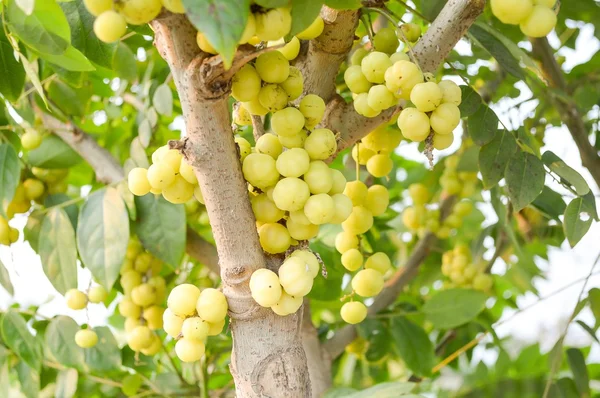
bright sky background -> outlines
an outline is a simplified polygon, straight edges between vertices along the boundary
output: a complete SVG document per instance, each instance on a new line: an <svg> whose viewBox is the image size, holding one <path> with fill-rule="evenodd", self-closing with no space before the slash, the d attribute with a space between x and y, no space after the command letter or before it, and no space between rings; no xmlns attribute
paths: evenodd
<svg viewBox="0 0 600 398"><path fill-rule="evenodd" d="M104 325L108 316L112 313L101 304L91 304L88 312L71 310L66 307L64 298L55 290L44 275L39 258L22 238L10 247L0 246L0 259L8 270L15 289L15 297L10 297L0 286L0 308L4 310L15 302L24 307L32 305L40 306L39 314L50 317L62 313L72 317L80 324L89 321L92 326ZM539 342L545 352L552 347L564 329L565 323L574 307L582 287L579 283L518 316L497 329L499 336L514 336L514 347ZM600 247L600 223L594 223L585 238L572 251L565 242L561 249L550 249L548 262L540 260L538 264L545 271L546 280L540 279L534 282L543 298L562 287L587 275ZM599 193L590 175L582 166L576 146L565 128L554 128L546 133L547 148L554 152L584 176L595 193ZM576 50L562 50L560 55L565 55L567 60L565 65L568 71L576 65L587 61L600 47L600 43L593 35L593 28L588 24L579 37ZM509 125L516 119L520 120L535 108L535 101L526 103L518 110L511 107L531 95L522 85L522 98L498 104L495 109L503 122ZM582 346L590 343L591 337L576 324L569 328L566 345ZM416 150L416 144L403 144L398 152L405 157L425 162L424 157ZM79 289L86 289L91 280L90 273L85 269L79 269ZM519 306L524 307L538 300L533 294L518 299ZM12 226L22 229L26 222L26 216L18 215L11 222ZM600 362L600 348L596 343L588 360ZM593 317L589 310L584 310L578 318L592 325ZM494 359L493 353L478 350L476 357L489 361ZM587 289L600 286L600 274L590 279ZM483 205L479 208L492 219L496 218L490 206ZM439 156L453 153L461 143L455 142L451 148L441 152ZM494 272L504 272L504 266L501 260L494 268ZM460 51L469 51L469 45L462 41L458 47ZM550 38L553 45L559 43L554 33ZM564 192L557 184L552 183L554 189ZM592 112L598 112L597 106ZM595 269L600 270L600 265Z"/></svg>

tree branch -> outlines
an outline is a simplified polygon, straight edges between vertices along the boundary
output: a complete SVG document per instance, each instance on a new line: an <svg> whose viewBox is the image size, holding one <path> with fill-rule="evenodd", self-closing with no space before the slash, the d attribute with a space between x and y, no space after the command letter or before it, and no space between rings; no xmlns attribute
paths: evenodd
<svg viewBox="0 0 600 398"><path fill-rule="evenodd" d="M571 97L563 96L560 97L552 95L556 107L563 121L568 128L579 150L583 166L587 168L598 186L600 187L600 157L597 151L591 143L589 139L589 132L586 127L581 113L576 103ZM532 40L533 48L533 52L540 61L542 71L552 86L570 95L569 90L562 70L555 59L553 50L546 38Z"/></svg>
<svg viewBox="0 0 600 398"><path fill-rule="evenodd" d="M435 244L437 240L436 236L429 231L424 237L420 239L403 267L397 270L395 274L387 281L384 290L374 299L373 303L368 309L368 317L376 314L390 305L394 302L402 290L417 276L419 268L428 255L430 250ZM335 333L333 337L323 343L323 348L327 351L331 358L336 358L343 353L345 347L353 341L358 335L355 325L346 325ZM445 219L450 211L454 203L455 197L451 196L444 200L441 205L441 220Z"/></svg>

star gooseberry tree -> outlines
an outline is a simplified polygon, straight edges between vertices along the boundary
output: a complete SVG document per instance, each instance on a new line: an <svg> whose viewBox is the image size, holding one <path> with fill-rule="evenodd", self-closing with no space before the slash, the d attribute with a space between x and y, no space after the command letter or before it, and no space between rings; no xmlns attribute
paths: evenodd
<svg viewBox="0 0 600 398"><path fill-rule="evenodd" d="M28 279L18 269L24 241L39 255L44 273L71 314L45 317L38 307L13 306L3 311L0 327L0 396L11 396L18 388L26 396L157 396L328 397L415 396L420 393L457 394L434 382L446 366L464 375L459 395L480 396L501 387L509 396L591 396L599 370L584 361L589 349L567 348L563 334L549 354L532 345L511 358L495 331L505 308L516 308L516 298L537 291L532 280L543 275L538 263L552 246L577 245L597 218L595 197L585 179L546 147L545 128L566 125L596 185L600 184L600 158L589 137L599 131L589 110L598 101L595 58L565 74L546 37L556 28L563 46L573 46L581 25L566 25L566 20L592 22L598 13L592 0L565 5L553 0L450 0L446 1L270 0L73 0L3 0L0 36L0 138L0 243L13 252L13 273L0 266L0 284L13 296L15 278ZM502 123L494 110L499 101L518 97L521 89L540 104L514 126ZM587 306L596 316L596 325L577 321L593 337L600 324L600 290L584 288L569 323ZM462 362L485 337L499 357L494 365ZM89 315L101 305L115 313L102 325ZM91 277L88 287L77 285L84 268ZM460 40L471 52L453 50ZM418 162L398 155L411 150Z"/></svg>

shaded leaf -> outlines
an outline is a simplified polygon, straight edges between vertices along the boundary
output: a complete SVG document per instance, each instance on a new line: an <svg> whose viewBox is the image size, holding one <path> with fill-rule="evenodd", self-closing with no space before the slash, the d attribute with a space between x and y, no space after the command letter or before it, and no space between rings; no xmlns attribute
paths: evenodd
<svg viewBox="0 0 600 398"><path fill-rule="evenodd" d="M121 366L121 353L117 341L108 327L103 326L94 328L93 329L98 336L98 344L91 348L84 350L85 360L88 367L93 370L106 372L117 369Z"/></svg>
<svg viewBox="0 0 600 398"><path fill-rule="evenodd" d="M71 222L65 211L61 208L53 208L48 213L43 220L40 234L39 249L39 254L41 258L43 268L46 275L57 291L64 295L68 290L77 288L77 251L76 246L75 231Z"/></svg>
<svg viewBox="0 0 600 398"><path fill-rule="evenodd" d="M587 207L582 198L576 198L567 205L564 215L564 221L563 226L566 237L571 247L574 247L585 235L588 231L592 223L592 218L588 211Z"/></svg>
<svg viewBox="0 0 600 398"><path fill-rule="evenodd" d="M82 369L84 365L84 350L75 344L75 335L80 328L78 324L71 318L66 316L58 316L50 321L45 333L45 342L48 349L54 358L60 363L65 366L75 368Z"/></svg>
<svg viewBox="0 0 600 398"><path fill-rule="evenodd" d="M600 289L596 288L592 288L588 293L588 301L592 312L596 320L596 328L600 327Z"/></svg>
<svg viewBox="0 0 600 398"><path fill-rule="evenodd" d="M27 398L39 398L40 382L40 375L38 370L31 368L28 364L23 361L21 361L17 364L16 369L21 389L21 390Z"/></svg>
<svg viewBox="0 0 600 398"><path fill-rule="evenodd" d="M427 334L423 328L403 317L397 317L392 319L391 324L391 330L395 343L396 348L400 356L409 368L418 375L430 375L433 367L435 358L434 347Z"/></svg>
<svg viewBox="0 0 600 398"><path fill-rule="evenodd" d="M324 2L327 6L335 9L344 10L352 10L361 8L362 4L360 0L325 0Z"/></svg>
<svg viewBox="0 0 600 398"><path fill-rule="evenodd" d="M463 118L472 116L481 107L482 103L482 98L472 87L465 85L460 86L462 93L462 100L459 106L460 111Z"/></svg>
<svg viewBox="0 0 600 398"><path fill-rule="evenodd" d="M168 264L174 267L178 266L182 259L185 251L186 233L185 211L183 205L176 205L167 201L160 195L147 194L141 197L135 197L135 200L138 216L135 226L135 231L143 245L151 254Z"/></svg>
<svg viewBox="0 0 600 398"><path fill-rule="evenodd" d="M479 166L482 176L484 187L488 189L496 185L504 176L506 167L510 158L517 149L517 143L512 134L505 130L500 130L495 136L492 141L482 146L479 152Z"/></svg>
<svg viewBox="0 0 600 398"><path fill-rule="evenodd" d="M42 352L40 343L35 336L31 334L25 321L22 316L10 308L2 318L0 326L4 343L22 360L28 364L33 369L40 369L42 358Z"/></svg>
<svg viewBox="0 0 600 398"><path fill-rule="evenodd" d="M59 205L73 199L65 194L59 193L46 196L44 203L44 207L48 208ZM79 214L79 209L76 204L72 203L72 204L65 206L61 207L67 215L74 229L76 228Z"/></svg>
<svg viewBox="0 0 600 398"><path fill-rule="evenodd" d="M0 147L0 215L6 215L5 211L13 198L19 183L20 173L20 166L18 156L14 148L9 144L2 144Z"/></svg>
<svg viewBox="0 0 600 398"><path fill-rule="evenodd" d="M585 359L582 352L576 348L569 348L566 352L568 362L574 377L574 380L578 390L581 397L590 397L589 377L586 365Z"/></svg>
<svg viewBox="0 0 600 398"><path fill-rule="evenodd" d="M481 146L488 143L493 140L497 133L499 120L494 111L486 105L481 105L475 113L469 117L467 121L469 134L473 139L476 144Z"/></svg>
<svg viewBox="0 0 600 398"><path fill-rule="evenodd" d="M465 150L460 157L460 159L456 169L459 172L475 172L475 173L479 171L478 161L479 147L471 146Z"/></svg>
<svg viewBox="0 0 600 398"><path fill-rule="evenodd" d="M37 148L27 152L27 161L31 166L49 169L69 168L81 162L82 158L67 144L57 136L53 135L47 135L42 141L41 145Z"/></svg>
<svg viewBox="0 0 600 398"><path fill-rule="evenodd" d="M137 77L137 68L135 56L134 54L128 46L121 42L119 42L114 53L112 60L112 68L120 77L129 81L134 81Z"/></svg>
<svg viewBox="0 0 600 398"><path fill-rule="evenodd" d="M536 199L542 191L544 186L545 172L542 162L536 156L529 153L517 150L510 159L506 170L505 177L509 195L515 211L519 211Z"/></svg>
<svg viewBox="0 0 600 398"><path fill-rule="evenodd" d="M536 208L549 217L559 221L559 217L563 215L566 208L566 204L563 199L561 195L544 185L542 192L532 203Z"/></svg>
<svg viewBox="0 0 600 398"><path fill-rule="evenodd" d="M129 190L128 185L126 181L123 181L116 186L116 187L127 208L130 220L134 221L137 217L137 212L135 204L134 194Z"/></svg>
<svg viewBox="0 0 600 398"><path fill-rule="evenodd" d="M291 0L292 7L291 11L292 21L291 29L288 35L292 36L304 30L309 27L319 14L322 6L323 2L319 0Z"/></svg>
<svg viewBox="0 0 600 398"><path fill-rule="evenodd" d="M27 223L24 229L24 237L29 243L31 247L34 251L38 252L39 244L39 235L41 230L41 226L45 215L38 210L34 210L27 219Z"/></svg>
<svg viewBox="0 0 600 398"><path fill-rule="evenodd" d="M524 79L525 75L518 61L507 47L504 42L499 39L493 29L486 29L483 24L474 24L469 30L469 34L476 39L487 52L496 59L502 68L512 75L519 79Z"/></svg>
<svg viewBox="0 0 600 398"><path fill-rule="evenodd" d="M83 264L89 269L96 280L108 290L110 290L117 278L124 259L130 235L129 228L129 223L122 221L128 219L126 208L117 190L111 186L91 194L81 208L77 230L77 242L79 251Z"/></svg>
<svg viewBox="0 0 600 398"><path fill-rule="evenodd" d="M183 0L183 2L188 18L197 29L204 34L209 42L222 57L226 67L230 66L239 41L245 28L250 10L250 5L249 0L205 0L201 1L191 0Z"/></svg>
<svg viewBox="0 0 600 398"><path fill-rule="evenodd" d="M422 311L428 320L437 328L442 329L448 329L456 327L466 323L472 320L485 308L485 304L487 297L485 293L476 290L455 288L442 291L436 294L424 304Z"/></svg>
<svg viewBox="0 0 600 398"><path fill-rule="evenodd" d="M4 78L0 79L0 91L6 99L13 102L17 100L21 94L25 83L25 71L22 66L17 60L14 54L14 50L5 34L2 20L0 20L0 76L10 76L10 78Z"/></svg>
<svg viewBox="0 0 600 398"><path fill-rule="evenodd" d="M569 166L561 159L551 151L546 151L542 156L542 161L550 170L556 174L565 182L572 186L579 196L585 195L591 190L583 177L579 173Z"/></svg>
<svg viewBox="0 0 600 398"><path fill-rule="evenodd" d="M77 71L82 72L95 70L95 68L87 58L79 50L72 46L70 46L61 54L49 54L39 53L40 57L51 63L59 66L69 71Z"/></svg>
<svg viewBox="0 0 600 398"><path fill-rule="evenodd" d="M600 341L596 335L594 329L581 320L574 321L581 326L596 342L600 343Z"/></svg>

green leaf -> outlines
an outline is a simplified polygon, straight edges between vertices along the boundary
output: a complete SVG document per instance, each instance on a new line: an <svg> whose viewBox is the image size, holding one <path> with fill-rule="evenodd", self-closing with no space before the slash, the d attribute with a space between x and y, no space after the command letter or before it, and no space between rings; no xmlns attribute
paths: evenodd
<svg viewBox="0 0 600 398"><path fill-rule="evenodd" d="M126 181L123 181L116 186L116 187L127 208L128 213L131 221L135 221L137 217L137 210L135 204L135 198L129 189Z"/></svg>
<svg viewBox="0 0 600 398"><path fill-rule="evenodd" d="M40 382L40 375L38 370L33 369L24 362L20 361L16 367L17 374L21 390L27 398L39 398Z"/></svg>
<svg viewBox="0 0 600 398"><path fill-rule="evenodd" d="M59 193L57 194L49 195L45 198L44 203L44 207L48 208L59 205L65 202L72 200L73 199L65 194ZM79 214L79 209L75 203L61 207L66 213L74 229L76 228Z"/></svg>
<svg viewBox="0 0 600 398"><path fill-rule="evenodd" d="M448 0L421 0L421 8L420 6L421 11L427 20L432 21L436 18Z"/></svg>
<svg viewBox="0 0 600 398"><path fill-rule="evenodd" d="M121 76L124 80L133 81L137 79L137 66L135 56L129 47L123 43L119 42L113 57L112 60L112 68L120 78Z"/></svg>
<svg viewBox="0 0 600 398"><path fill-rule="evenodd" d="M571 247L574 247L585 235L588 231L591 225L593 220L588 208L588 207L582 198L576 198L567 205L564 215L564 221L563 226L566 237Z"/></svg>
<svg viewBox="0 0 600 398"><path fill-rule="evenodd" d="M464 151L460 157L459 162L457 166L457 172L478 172L479 170L478 162L479 148L475 146L471 146Z"/></svg>
<svg viewBox="0 0 600 398"><path fill-rule="evenodd" d="M93 370L107 372L117 369L121 366L121 353L117 341L108 327L103 326L101 327L92 328L98 336L98 344L91 348L84 350L85 360L88 367Z"/></svg>
<svg viewBox="0 0 600 398"><path fill-rule="evenodd" d="M289 35L292 36L304 30L309 27L319 14L323 4L323 2L319 0L291 0L292 6L291 12L292 20L292 26Z"/></svg>
<svg viewBox="0 0 600 398"><path fill-rule="evenodd" d="M574 321L581 326L590 336L593 339L598 343L600 343L600 341L596 335L594 329L581 320Z"/></svg>
<svg viewBox="0 0 600 398"><path fill-rule="evenodd" d="M587 210L592 218L593 218L597 221L600 221L600 219L597 212L596 205L596 198L593 192L589 192L589 193L583 196L582 198L585 206L586 206Z"/></svg>
<svg viewBox="0 0 600 398"><path fill-rule="evenodd" d="M166 116L171 116L173 109L173 96L172 92L170 88L167 84L162 84L156 88L154 93L152 102L155 109L158 114Z"/></svg>
<svg viewBox="0 0 600 398"><path fill-rule="evenodd" d="M250 5L249 0L183 0L186 13L191 23L201 32L205 35L207 39L217 52L222 56L224 63L227 68L231 65L234 55L245 28L250 10Z"/></svg>
<svg viewBox="0 0 600 398"><path fill-rule="evenodd" d="M514 211L519 211L535 200L543 190L545 175L543 164L536 156L529 153L518 150L511 157L507 166L505 176L509 196L514 207Z"/></svg>
<svg viewBox="0 0 600 398"><path fill-rule="evenodd" d="M118 277L121 266L124 260L130 234L128 222L122 222L128 218L124 202L115 188L108 187L91 194L81 208L77 230L77 243L82 262L89 269L96 280L109 291Z"/></svg>
<svg viewBox="0 0 600 398"><path fill-rule="evenodd" d="M465 85L460 86L462 93L462 99L461 103L459 107L461 113L461 117L464 118L472 116L481 106L483 101L479 94L475 90L469 86Z"/></svg>
<svg viewBox="0 0 600 398"><path fill-rule="evenodd" d="M325 394L322 398L346 398L350 396L357 391L356 389L347 387L338 387L327 390Z"/></svg>
<svg viewBox="0 0 600 398"><path fill-rule="evenodd" d="M9 369L9 365L8 361L4 361L0 363L0 396L5 397L9 397L10 385ZM8 352L2 345L0 350Z"/></svg>
<svg viewBox="0 0 600 398"><path fill-rule="evenodd" d="M325 0L324 3L329 7L334 9L343 10L354 10L358 9L362 7L362 4L360 0Z"/></svg>
<svg viewBox="0 0 600 398"><path fill-rule="evenodd" d="M82 0L77 0L68 2L61 2L60 5L67 19L71 32L71 44L80 51L91 61L101 66L108 68L112 68L112 61L118 44L108 44L99 40L93 32L93 26L95 17L89 13Z"/></svg>
<svg viewBox="0 0 600 398"><path fill-rule="evenodd" d="M494 111L486 105L481 105L475 113L469 117L467 121L469 134L477 145L481 146L490 142L497 135L499 120Z"/></svg>
<svg viewBox="0 0 600 398"><path fill-rule="evenodd" d="M134 396L138 391L143 384L144 380L139 374L128 374L123 380L121 389L124 394L128 397Z"/></svg>
<svg viewBox="0 0 600 398"><path fill-rule="evenodd" d="M10 279L10 276L4 264L0 260L0 284L12 297L14 294L14 288Z"/></svg>
<svg viewBox="0 0 600 398"><path fill-rule="evenodd" d="M2 20L0 20L0 76L10 76L10 78L4 78L0 79L0 92L8 101L15 102L20 97L25 83L25 71L22 66L17 60L14 54L14 50L5 34Z"/></svg>
<svg viewBox="0 0 600 398"><path fill-rule="evenodd" d="M469 30L469 34L476 39L479 43L490 55L496 59L502 68L512 75L519 79L525 79L525 74L520 66L519 62L507 47L504 42L497 37L493 32L493 29L485 29L482 25L484 24L474 24Z"/></svg>
<svg viewBox="0 0 600 398"><path fill-rule="evenodd" d="M567 165L564 161L551 151L545 151L542 156L542 161L549 169L560 177L562 181L572 186L573 188L579 196L583 196L590 192L590 189L585 179L575 170Z"/></svg>
<svg viewBox="0 0 600 398"><path fill-rule="evenodd" d="M566 352L568 362L574 377L574 380L578 390L581 397L590 397L591 395L589 384L589 378L588 371L586 365L585 359L581 350L574 348L569 348Z"/></svg>
<svg viewBox="0 0 600 398"><path fill-rule="evenodd" d="M566 205L561 195L544 185L542 192L532 203L533 206L549 217L559 221L559 217L565 213Z"/></svg>
<svg viewBox="0 0 600 398"><path fill-rule="evenodd" d="M39 244L39 236L41 229L41 225L45 215L38 210L34 210L27 219L27 222L24 229L24 237L29 243L31 247L34 251L38 252Z"/></svg>
<svg viewBox="0 0 600 398"><path fill-rule="evenodd" d="M47 135L42 141L41 145L37 148L28 152L27 155L27 161L31 166L49 169L56 169L69 168L83 161L82 158L67 144L57 136L53 135Z"/></svg>
<svg viewBox="0 0 600 398"><path fill-rule="evenodd" d="M410 382L385 382L355 393L345 396L348 398L395 398L401 396L408 396L410 392L415 388L415 384Z"/></svg>
<svg viewBox="0 0 600 398"><path fill-rule="evenodd" d="M423 328L403 317L392 318L391 325L391 332L393 336L397 350L400 356L411 370L418 375L422 375L426 376L430 375L433 367L435 358L434 347L427 334Z"/></svg>
<svg viewBox="0 0 600 398"><path fill-rule="evenodd" d="M63 315L56 317L50 321L45 333L45 344L52 355L58 362L67 367L82 369L84 368L84 358L85 360L84 350L75 344L75 335L80 329L79 325L71 318Z"/></svg>
<svg viewBox="0 0 600 398"><path fill-rule="evenodd" d="M14 148L9 144L2 144L0 147L0 215L6 215L5 211L13 198L19 183L20 173L20 166L18 156Z"/></svg>
<svg viewBox="0 0 600 398"><path fill-rule="evenodd" d="M255 0L254 3L262 7L267 8L272 8L283 7L289 5L290 0Z"/></svg>
<svg viewBox="0 0 600 398"><path fill-rule="evenodd" d="M485 304L487 297L485 293L476 290L455 288L441 291L428 300L422 308L422 311L430 322L438 329L450 329L464 324L472 320L485 308Z"/></svg>
<svg viewBox="0 0 600 398"><path fill-rule="evenodd" d="M84 90L75 90L74 88L58 79L54 79L47 87L48 93L48 97L56 107L60 109L63 113L72 117L83 117L85 113L89 98L89 97Z"/></svg>
<svg viewBox="0 0 600 398"><path fill-rule="evenodd" d="M22 316L10 308L2 318L0 326L4 343L22 360L28 364L32 368L36 370L41 368L42 354L41 345L37 338L31 334L25 321Z"/></svg>
<svg viewBox="0 0 600 398"><path fill-rule="evenodd" d="M77 253L75 236L75 232L69 218L64 210L60 208L53 208L45 217L41 228L39 244L39 253L44 271L50 281L57 291L64 295L68 290L77 288Z"/></svg>
<svg viewBox="0 0 600 398"><path fill-rule="evenodd" d="M56 379L56 383L55 398L70 398L74 397L77 390L78 378L78 374L77 370L73 369L66 369L59 372Z"/></svg>
<svg viewBox="0 0 600 398"><path fill-rule="evenodd" d="M18 6L15 0L7 0L6 18L11 31L22 41L30 47L41 53L59 55L64 53L70 45L71 37L70 29L66 18L57 2L53 0L36 0L33 13L30 15L25 14Z"/></svg>
<svg viewBox="0 0 600 398"><path fill-rule="evenodd" d="M16 2L19 8L27 15L31 15L33 12L35 4L35 0L16 0Z"/></svg>
<svg viewBox="0 0 600 398"><path fill-rule="evenodd" d="M504 176L508 161L517 149L517 143L512 134L505 130L501 130L495 136L493 140L481 147L479 154L479 166L482 176L483 183L485 188L489 189L495 186Z"/></svg>
<svg viewBox="0 0 600 398"><path fill-rule="evenodd" d="M160 195L149 194L141 197L135 197L138 218L135 224L135 231L143 245L149 252L166 263L174 267L179 265L185 252L186 236L185 210L183 205L176 205L167 201Z"/></svg>
<svg viewBox="0 0 600 398"><path fill-rule="evenodd" d="M96 69L86 57L79 50L72 46L70 46L61 54L46 54L41 52L39 53L40 57L51 63L56 65L69 71L77 71L81 72L88 71L92 71Z"/></svg>
<svg viewBox="0 0 600 398"><path fill-rule="evenodd" d="M596 320L596 328L600 327L600 289L596 288L592 288L588 293L588 300L590 308Z"/></svg>

